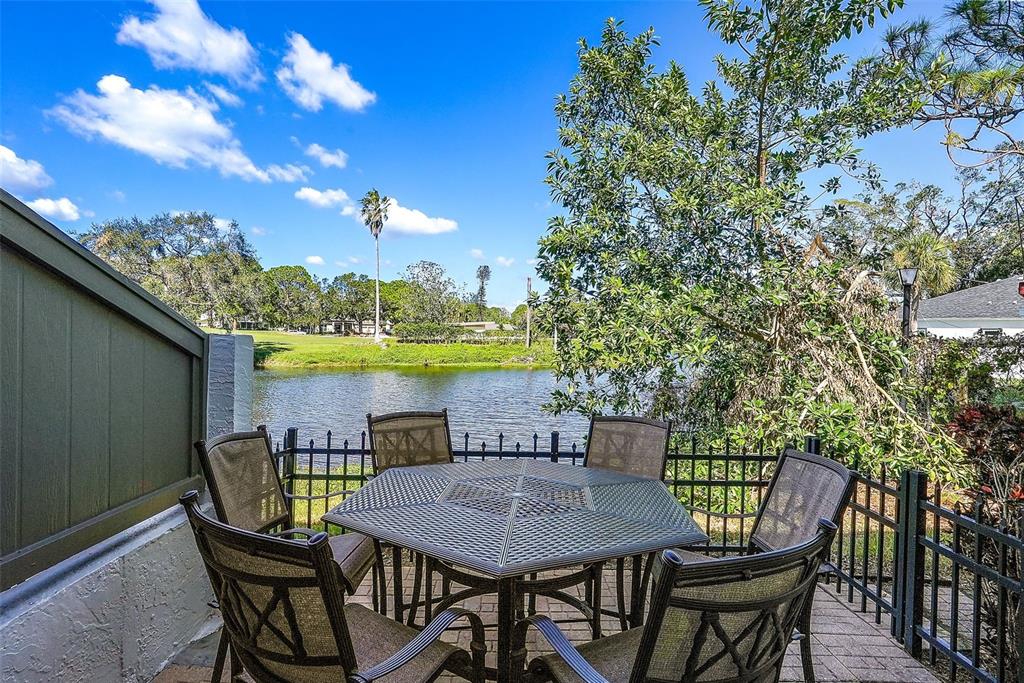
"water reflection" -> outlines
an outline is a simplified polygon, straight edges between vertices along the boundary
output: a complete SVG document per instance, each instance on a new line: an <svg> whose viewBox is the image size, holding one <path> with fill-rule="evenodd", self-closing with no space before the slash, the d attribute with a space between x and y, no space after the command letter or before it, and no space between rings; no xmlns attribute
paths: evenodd
<svg viewBox="0 0 1024 683"><path fill-rule="evenodd" d="M540 406L548 400L555 383L551 371L515 369L487 370L422 368L376 370L257 370L254 379L254 424L266 423L277 439L287 427L298 427L301 442L313 437L319 442L329 428L338 442L345 438L356 443L366 424L366 412L381 413L403 410L436 410L447 406L456 449L462 447L464 432L470 432L471 448L478 448L486 440L489 449L496 446L499 432L505 435L505 448L512 448L517 440L531 447L534 430L539 434L541 447L548 444L551 430L560 431L563 449L575 441L580 445L587 430L587 419L578 415L551 416L543 412Z"/></svg>

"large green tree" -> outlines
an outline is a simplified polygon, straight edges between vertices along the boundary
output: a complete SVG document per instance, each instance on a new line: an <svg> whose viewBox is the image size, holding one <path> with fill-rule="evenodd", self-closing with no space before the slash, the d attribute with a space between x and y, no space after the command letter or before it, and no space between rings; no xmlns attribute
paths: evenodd
<svg viewBox="0 0 1024 683"><path fill-rule="evenodd" d="M565 388L556 392L550 407L557 410L642 412L675 417L691 428L742 438L791 439L816 431L843 454L869 464L885 457L907 463L923 456L947 473L953 452L947 439L901 405L896 393L910 391L899 375L906 360L883 288L870 274L833 258L817 231L822 216L836 212L830 197L839 191L844 175L875 185L876 173L858 158L857 139L906 121L914 93L896 66L875 58L849 62L836 45L900 3L875 1L787 0L761 3L703 0L708 23L729 46L732 57L717 57L718 79L695 90L677 63L657 71L652 63L653 29L630 38L618 23L609 22L598 46L580 42L578 75L556 105L561 147L550 154L548 184L561 209L541 241L538 271L549 284L545 307L561 335L556 370ZM823 177L815 191L807 188L812 177Z"/></svg>
<svg viewBox="0 0 1024 683"><path fill-rule="evenodd" d="M444 324L457 322L460 305L458 290L453 279L448 275L443 266L432 261L419 261L407 266L404 279L408 284L405 294L404 321L415 323L431 322Z"/></svg>
<svg viewBox="0 0 1024 683"><path fill-rule="evenodd" d="M269 293L267 301L269 306L265 313L270 322L287 328L314 332L322 321L322 291L320 283L302 266L286 266L272 267L264 273L264 281Z"/></svg>
<svg viewBox="0 0 1024 683"><path fill-rule="evenodd" d="M207 212L160 213L147 220L136 217L115 219L94 225L77 237L83 244L118 270L156 295L185 316L197 321L203 316L212 324L222 324L231 328L239 319L254 317L258 306L255 283L261 270L254 251L234 221L224 224Z"/></svg>

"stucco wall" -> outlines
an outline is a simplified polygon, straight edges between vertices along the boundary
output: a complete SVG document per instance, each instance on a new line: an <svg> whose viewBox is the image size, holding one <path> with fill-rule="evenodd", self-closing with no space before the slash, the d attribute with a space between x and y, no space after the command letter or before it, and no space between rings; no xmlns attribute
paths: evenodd
<svg viewBox="0 0 1024 683"><path fill-rule="evenodd" d="M0 681L59 681L96 683L110 681L149 681L162 667L163 663L196 637L214 627L215 613L207 604L213 595L182 512L172 509L122 533L124 542L88 557L89 551L67 561L79 563L75 568L55 567L8 591L8 605L0 619ZM22 601L12 600L17 592L25 596Z"/></svg>

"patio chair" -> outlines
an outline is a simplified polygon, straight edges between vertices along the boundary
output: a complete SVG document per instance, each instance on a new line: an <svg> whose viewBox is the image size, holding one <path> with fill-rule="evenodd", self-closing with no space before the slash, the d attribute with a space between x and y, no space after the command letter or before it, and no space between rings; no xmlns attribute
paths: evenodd
<svg viewBox="0 0 1024 683"><path fill-rule="evenodd" d="M198 494L193 490L181 498L224 618L224 632L230 640L232 681L244 673L259 682L308 681L345 681L364 683L384 678L390 683L427 683L446 670L476 683L484 683L485 632L480 617L463 609L444 610L422 632L408 627L356 603L345 604L343 589L346 579L332 556L327 533L295 532L302 540L284 539L238 529L207 517L198 508ZM459 619L468 620L472 633L471 652L440 641L439 636Z"/></svg>
<svg viewBox="0 0 1024 683"><path fill-rule="evenodd" d="M630 416L593 416L590 423L583 466L610 470L641 477L664 480L671 428L671 423ZM625 557L616 561L616 586L617 610L602 610L602 612L618 618L622 630L639 625L642 615L642 600L627 611L625 596ZM653 555L644 563L644 556L632 556L632 596L646 595ZM593 607L600 610L600 604Z"/></svg>
<svg viewBox="0 0 1024 683"><path fill-rule="evenodd" d="M775 471L758 511L754 513L725 515L696 508L700 514L712 517L735 519L755 518L745 550L746 555L770 552L802 543L814 536L818 519L826 519L837 525L841 522L855 487L855 481L848 469L836 461L817 455L786 448L777 462ZM811 611L812 601L808 601L805 611L801 616L799 628L804 637L800 643L804 680L810 682L815 680L810 644ZM711 561L708 556L685 549L676 549L686 563ZM830 574L834 569L825 556L819 568L819 574Z"/></svg>
<svg viewBox="0 0 1024 683"><path fill-rule="evenodd" d="M640 683L647 681L750 683L778 681L786 649L793 638L794 629L815 589L819 565L824 559L838 527L822 518L816 534L798 546L751 556L733 557L691 564L673 550L666 551L659 557L649 619L644 625L575 647L550 619L536 614L517 623L513 644L514 671L522 676L526 653L526 636L530 626L536 627L554 650L553 654L533 659L524 675L530 683L552 680L561 683Z"/></svg>
<svg viewBox="0 0 1024 683"><path fill-rule="evenodd" d="M368 433L374 472L378 474L393 467L397 467L449 463L454 461L446 408L439 412L417 411L399 412L375 416L367 414Z"/></svg>
<svg viewBox="0 0 1024 683"><path fill-rule="evenodd" d="M308 529L294 528L287 502L289 497L310 501L331 496L291 496L283 490L273 460L271 442L265 426L260 425L256 431L231 433L208 440L196 442L195 447L219 519L226 524L248 531L285 537L306 533ZM372 591L375 607L385 611L386 582L380 548L370 537L356 533L345 533L329 537L328 544L335 560L342 572L344 589L353 595L370 569L375 567ZM222 637L218 648L217 667L223 666L228 641Z"/></svg>
<svg viewBox="0 0 1024 683"><path fill-rule="evenodd" d="M397 467L452 463L454 459L446 408L438 412L418 411L397 412L375 416L367 414L368 435L374 475L378 475L385 470ZM403 621L404 605L401 549L395 545L392 549L393 590L395 619ZM408 622L411 626L415 621L416 609L419 598L425 563L423 556L416 555L413 593Z"/></svg>

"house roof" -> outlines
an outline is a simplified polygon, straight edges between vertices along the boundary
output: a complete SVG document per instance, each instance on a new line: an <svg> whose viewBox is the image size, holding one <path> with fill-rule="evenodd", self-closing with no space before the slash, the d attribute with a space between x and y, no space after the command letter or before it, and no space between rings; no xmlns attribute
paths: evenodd
<svg viewBox="0 0 1024 683"><path fill-rule="evenodd" d="M924 300L919 305L918 319L1000 319L1024 317L1024 298L1017 292L1021 278L1017 275L996 281Z"/></svg>

